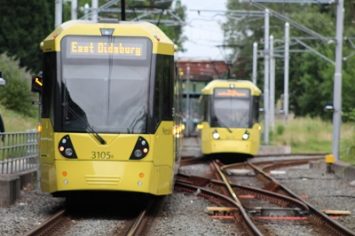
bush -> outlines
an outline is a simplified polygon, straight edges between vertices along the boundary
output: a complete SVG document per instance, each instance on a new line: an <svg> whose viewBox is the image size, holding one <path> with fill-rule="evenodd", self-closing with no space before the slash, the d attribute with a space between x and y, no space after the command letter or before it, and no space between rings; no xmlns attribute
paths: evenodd
<svg viewBox="0 0 355 236"><path fill-rule="evenodd" d="M355 108L352 109L348 112L343 112L343 119L344 121L355 122Z"/></svg>
<svg viewBox="0 0 355 236"><path fill-rule="evenodd" d="M285 127L282 125L277 125L276 130L276 134L278 135L282 135L284 133Z"/></svg>
<svg viewBox="0 0 355 236"><path fill-rule="evenodd" d="M19 61L9 57L5 54L0 54L0 69L6 82L5 86L0 87L0 102L7 108L18 112L28 116L34 116L35 112L35 108L32 104L33 96L30 90L30 82L31 76L29 72L19 66Z"/></svg>

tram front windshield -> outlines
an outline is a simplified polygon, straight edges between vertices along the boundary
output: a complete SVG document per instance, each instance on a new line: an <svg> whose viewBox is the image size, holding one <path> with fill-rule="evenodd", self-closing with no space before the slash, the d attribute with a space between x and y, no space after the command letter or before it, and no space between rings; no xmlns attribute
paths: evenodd
<svg viewBox="0 0 355 236"><path fill-rule="evenodd" d="M214 127L240 128L248 128L250 123L251 115L250 108L251 110L250 98L249 94L245 93L245 96L228 96L222 95L224 96L218 96L216 92L212 104L212 115L211 126Z"/></svg>
<svg viewBox="0 0 355 236"><path fill-rule="evenodd" d="M146 129L147 110L148 102L148 90L150 70L151 52L151 44L149 40L144 38L123 38L108 36L82 37L83 36L69 36L62 39L62 54L61 58L62 68L62 111L63 127L64 131L86 132L89 127L97 132L116 133L144 133Z"/></svg>

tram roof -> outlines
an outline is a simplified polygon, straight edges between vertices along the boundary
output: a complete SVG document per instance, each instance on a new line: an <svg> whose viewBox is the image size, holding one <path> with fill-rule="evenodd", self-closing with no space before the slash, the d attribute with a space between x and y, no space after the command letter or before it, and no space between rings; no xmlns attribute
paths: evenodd
<svg viewBox="0 0 355 236"><path fill-rule="evenodd" d="M261 92L261 91L255 84L250 81L246 80L213 80L205 86L202 90L202 94L208 95L212 95L213 93L214 88L233 88L231 87L238 88L247 88L251 90L251 94L254 96L260 96Z"/></svg>
<svg viewBox="0 0 355 236"><path fill-rule="evenodd" d="M72 20L64 23L59 26L51 33L41 42L41 47L44 52L56 51L60 51L61 47L60 41L64 37L69 35L78 36L101 36L101 29L114 29L112 35L112 36L135 37L145 37L149 38L152 42L153 46L153 53L169 55L173 55L175 51L174 47L174 43L166 36L164 32L160 30L157 26L148 22L128 22L122 21L118 23L96 23L91 21L77 20Z"/></svg>

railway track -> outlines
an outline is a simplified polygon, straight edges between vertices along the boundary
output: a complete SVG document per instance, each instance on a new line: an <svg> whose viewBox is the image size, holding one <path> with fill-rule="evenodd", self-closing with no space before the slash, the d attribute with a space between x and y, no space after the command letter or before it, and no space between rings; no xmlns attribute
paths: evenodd
<svg viewBox="0 0 355 236"><path fill-rule="evenodd" d="M119 217L116 221L111 222L115 225L113 232L101 232L100 235L115 235L120 236L124 235L131 236L138 235L142 235L152 222L155 218L150 216L154 215L154 209L158 208L159 202L158 198L151 198L144 208L139 211L132 219L129 215L126 220ZM72 210L68 210L62 209L55 213L46 220L40 225L32 230L26 233L25 236L45 236L64 235L69 234L71 228L78 224L82 221L89 220L84 218L80 219L72 216Z"/></svg>
<svg viewBox="0 0 355 236"><path fill-rule="evenodd" d="M354 235L354 233L348 230L303 200L300 196L294 195L266 173L261 173L286 166L302 165L319 157L310 156L303 160L292 160L292 157L287 157L286 160L268 161L257 159L244 163L225 165L219 162L207 161L202 158L196 158L192 161L185 159L181 169L190 168L192 173L199 175L197 176L180 173L177 177L175 191L187 192L206 199L213 204L207 211L211 218L234 223L227 226L238 235L244 234L251 235L278 235L293 234L298 231L304 235ZM148 206L130 220L119 218L116 223L111 224L117 224L113 234L111 230L103 235L143 235L149 231L150 226L154 224L154 208L157 212L159 208L154 202L146 205ZM44 226L48 223L42 223L40 231L32 231L25 235L70 235L70 228L80 224L80 220L71 217L71 212L58 213L58 219L52 219L46 220L53 226Z"/></svg>
<svg viewBox="0 0 355 236"><path fill-rule="evenodd" d="M233 199L238 209L238 215L245 211L250 219L244 224L250 227L248 231L252 235L277 235L304 231L305 236L309 232L313 232L309 235L354 235L354 233L315 208L310 204L306 202L286 187L282 185L264 171L287 166L301 165L313 160L323 158L320 156L311 155L301 160L292 160L292 156L287 157L286 160L268 161L257 161L257 159L252 159L254 163L250 162L227 165L223 166L221 163L213 161L209 165L212 170L212 175L209 171L206 176L195 176L183 174L179 175L177 183L179 185L184 183L193 186L197 189L208 189L229 197ZM277 231L279 227L273 227L274 222L280 224L287 225L287 230L282 232ZM190 162L186 161L184 166L200 164L200 159L196 159ZM228 211L231 209L227 208L221 211ZM239 216L241 220L247 218ZM259 231L254 231L254 227ZM254 226L250 226L251 222ZM235 172L238 175L234 176Z"/></svg>
<svg viewBox="0 0 355 236"><path fill-rule="evenodd" d="M27 236L32 236L59 235L58 233L62 232L63 230L71 224L71 222L70 218L66 215L66 210L62 209L57 212L51 216L40 225L24 235Z"/></svg>

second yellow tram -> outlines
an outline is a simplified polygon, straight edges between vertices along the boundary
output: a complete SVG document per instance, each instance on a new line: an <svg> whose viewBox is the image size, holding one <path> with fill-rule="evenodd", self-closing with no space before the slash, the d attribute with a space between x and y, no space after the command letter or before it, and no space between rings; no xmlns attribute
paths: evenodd
<svg viewBox="0 0 355 236"><path fill-rule="evenodd" d="M201 149L203 154L218 154L227 153L240 154L250 156L257 154L260 146L260 141L261 127L258 121L259 117L259 99L261 92L259 88L249 81L239 80L213 80L202 89L202 96L200 102L202 117L202 121L199 126L201 133Z"/></svg>

